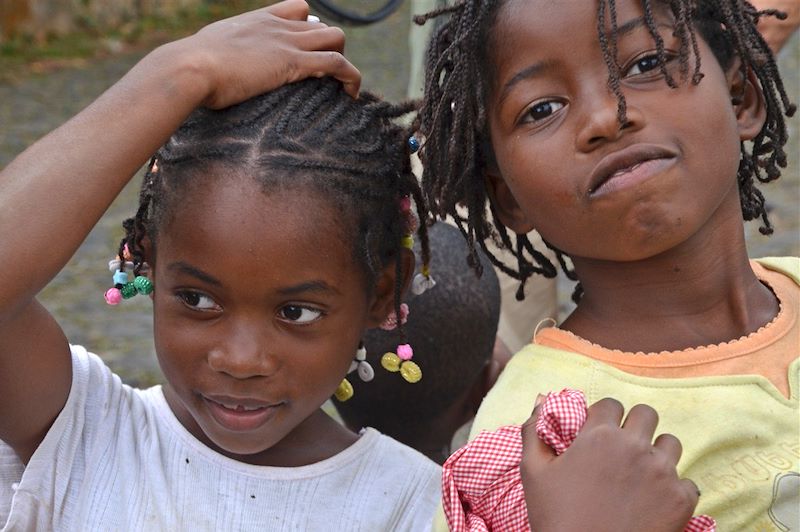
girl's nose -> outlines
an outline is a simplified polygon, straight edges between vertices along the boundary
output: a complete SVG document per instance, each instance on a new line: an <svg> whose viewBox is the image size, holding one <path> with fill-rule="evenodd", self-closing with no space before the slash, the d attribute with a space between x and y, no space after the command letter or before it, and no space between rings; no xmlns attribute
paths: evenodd
<svg viewBox="0 0 800 532"><path fill-rule="evenodd" d="M588 152L609 142L614 142L627 133L640 129L643 124L643 116L637 107L631 104L630 99L626 99L626 112L624 121L620 122L618 114L619 104L616 96L608 90L594 91L590 96L583 98L583 116L576 135L576 147L579 151Z"/></svg>
<svg viewBox="0 0 800 532"><path fill-rule="evenodd" d="M267 337L265 324L257 325L240 325L232 329L225 339L221 341L208 353L208 364L214 371L226 374L237 379L247 379L253 377L263 377L270 376L276 373L280 366L279 360L271 351L269 347L271 343Z"/></svg>

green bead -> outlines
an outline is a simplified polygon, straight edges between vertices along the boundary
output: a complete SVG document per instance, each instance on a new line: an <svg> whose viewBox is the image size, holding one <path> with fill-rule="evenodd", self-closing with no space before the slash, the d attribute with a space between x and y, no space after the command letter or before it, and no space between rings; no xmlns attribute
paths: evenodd
<svg viewBox="0 0 800 532"><path fill-rule="evenodd" d="M149 295L153 290L153 286L151 281L146 277L142 276L138 276L134 279L133 284L138 292L143 295Z"/></svg>
<svg viewBox="0 0 800 532"><path fill-rule="evenodd" d="M134 286L134 282L129 282L124 284L120 290L123 299L129 299L135 296L137 293L136 287Z"/></svg>

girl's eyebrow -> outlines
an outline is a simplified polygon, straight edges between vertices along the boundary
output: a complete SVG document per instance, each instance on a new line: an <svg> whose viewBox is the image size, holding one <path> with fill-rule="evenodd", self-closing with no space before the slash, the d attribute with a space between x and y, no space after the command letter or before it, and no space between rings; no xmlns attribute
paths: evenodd
<svg viewBox="0 0 800 532"><path fill-rule="evenodd" d="M553 66L554 62L549 60L545 60L528 66L518 72L505 83L498 99L498 104L502 104L503 100L508 96L514 86L521 81L534 77L543 71ZM646 27L647 23L645 17L636 17L625 22L617 27L617 38L622 37L641 27ZM660 27L671 28L670 24L662 23L656 23L655 26Z"/></svg>
<svg viewBox="0 0 800 532"><path fill-rule="evenodd" d="M178 261L170 264L167 269L171 271L175 271L179 273L190 275L208 284L216 286L221 286L222 283L219 280L202 270L182 261Z"/></svg>
<svg viewBox="0 0 800 532"><path fill-rule="evenodd" d="M276 290L283 295L295 295L306 292L329 293L341 294L336 288L321 280L314 280L283 288Z"/></svg>
<svg viewBox="0 0 800 532"><path fill-rule="evenodd" d="M625 35L631 32L639 27L646 26L646 22L644 17L637 17L632 19L625 22L617 27L617 36L620 37ZM609 35L608 31L605 35Z"/></svg>
<svg viewBox="0 0 800 532"><path fill-rule="evenodd" d="M554 66L555 62L551 60L544 60L528 66L519 71L506 82L503 87L498 100L498 104L502 104L503 100L508 96L514 86L520 82L538 75L543 71L548 69Z"/></svg>
<svg viewBox="0 0 800 532"><path fill-rule="evenodd" d="M638 17L631 19L618 26L617 33L618 38L626 35L641 27L646 27L647 23L645 17ZM664 22L658 22L654 21L654 27L658 28L661 27L669 29L673 29L673 26ZM610 36L610 33L606 33L607 36Z"/></svg>

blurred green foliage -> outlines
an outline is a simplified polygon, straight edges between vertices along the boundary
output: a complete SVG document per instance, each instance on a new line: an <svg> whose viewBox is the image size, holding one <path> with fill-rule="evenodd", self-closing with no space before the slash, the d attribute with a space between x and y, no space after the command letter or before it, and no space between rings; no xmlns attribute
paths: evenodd
<svg viewBox="0 0 800 532"><path fill-rule="evenodd" d="M133 49L149 48L191 34L210 22L275 3L276 0L204 0L196 6L179 10L172 16L144 15L126 20L112 28L103 28L88 16L79 17L75 22L76 30L66 35L21 35L0 43L0 81L16 79L31 73L47 71L62 64L70 64L77 61L106 56Z"/></svg>

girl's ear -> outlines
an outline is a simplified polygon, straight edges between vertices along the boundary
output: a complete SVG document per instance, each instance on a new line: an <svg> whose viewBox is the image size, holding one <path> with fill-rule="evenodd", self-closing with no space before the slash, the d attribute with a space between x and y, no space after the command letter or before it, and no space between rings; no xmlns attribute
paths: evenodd
<svg viewBox="0 0 800 532"><path fill-rule="evenodd" d="M485 182L490 199L500 221L507 227L518 234L526 234L534 228L532 223L520 207L512 192L498 170L492 168L488 168L484 175Z"/></svg>
<svg viewBox="0 0 800 532"><path fill-rule="evenodd" d="M735 65L730 68L728 76L732 104L736 115L740 134L740 139L744 141L753 139L761 130L766 120L766 108L764 98L760 84L753 70L749 68L743 71L738 60Z"/></svg>
<svg viewBox="0 0 800 532"><path fill-rule="evenodd" d="M384 267L376 282L372 301L369 308L367 328L378 327L394 309L395 293L397 274L395 261L392 261ZM401 273L401 295L405 293L410 283L415 267L415 257L412 251L404 247L400 249Z"/></svg>

